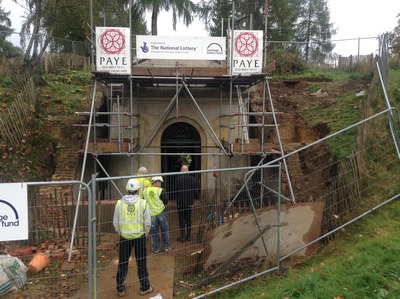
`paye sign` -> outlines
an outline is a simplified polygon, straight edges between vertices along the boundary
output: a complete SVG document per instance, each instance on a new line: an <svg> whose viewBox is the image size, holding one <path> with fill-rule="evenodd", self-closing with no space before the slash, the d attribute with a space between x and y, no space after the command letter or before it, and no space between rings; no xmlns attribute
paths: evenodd
<svg viewBox="0 0 400 299"><path fill-rule="evenodd" d="M260 73L262 72L263 58L263 31L259 30L250 31L236 30L234 32L232 60L231 66L233 75L241 75L243 76Z"/></svg>
<svg viewBox="0 0 400 299"><path fill-rule="evenodd" d="M129 28L121 27L96 27L96 71L101 72L106 72L112 74L131 74L131 53L130 48L131 44L130 39L130 32Z"/></svg>
<svg viewBox="0 0 400 299"><path fill-rule="evenodd" d="M28 239L28 212L27 189L26 183L5 183L0 185L0 241L24 240Z"/></svg>

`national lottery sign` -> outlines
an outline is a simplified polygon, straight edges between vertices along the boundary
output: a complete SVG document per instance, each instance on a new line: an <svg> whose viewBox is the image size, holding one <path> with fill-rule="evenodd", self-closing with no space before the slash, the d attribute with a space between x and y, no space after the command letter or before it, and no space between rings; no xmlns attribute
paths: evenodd
<svg viewBox="0 0 400 299"><path fill-rule="evenodd" d="M28 239L28 212L27 191L27 187L26 183L4 183L0 185L0 241L24 240Z"/></svg>
<svg viewBox="0 0 400 299"><path fill-rule="evenodd" d="M136 50L137 58L142 59L160 59L183 60L226 60L226 37L177 37L155 36L148 36L138 35L136 38Z"/></svg>

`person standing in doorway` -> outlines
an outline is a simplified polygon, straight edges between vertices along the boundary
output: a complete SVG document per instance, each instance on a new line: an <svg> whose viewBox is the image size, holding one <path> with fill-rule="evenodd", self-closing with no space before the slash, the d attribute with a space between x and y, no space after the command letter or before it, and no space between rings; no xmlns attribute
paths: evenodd
<svg viewBox="0 0 400 299"><path fill-rule="evenodd" d="M131 179L127 181L126 190L128 194L123 196L122 199L118 200L115 207L113 220L113 224L116 231L120 236L119 245L119 260L116 278L118 296L125 296L126 292L126 281L128 270L129 259L131 254L132 248L134 248L140 285L140 294L143 295L153 292L153 288L150 284L147 266L147 260L146 237L149 233L151 226L151 221L148 203L139 196L140 182L136 179Z"/></svg>
<svg viewBox="0 0 400 299"><path fill-rule="evenodd" d="M144 197L149 204L150 209L151 223L151 231L150 231L152 243L152 248L154 253L160 253L160 240L158 232L160 227L164 247L164 251L167 252L171 250L171 248L169 232L167 215L165 210L165 206L167 205L168 201L167 197L164 191L161 187L163 180L162 176L156 176L151 178L152 186L146 188L144 192Z"/></svg>
<svg viewBox="0 0 400 299"><path fill-rule="evenodd" d="M192 223L192 214L194 199L198 197L198 191L196 179L189 173L189 166L183 165L181 169L182 174L178 175L174 183L174 195L176 200L178 213L178 219L180 231L179 235L177 239L179 242L191 241ZM186 229L186 235L184 234Z"/></svg>
<svg viewBox="0 0 400 299"><path fill-rule="evenodd" d="M144 191L146 188L151 186L151 183L149 178L144 176L148 173L148 172L147 168L142 166L138 169L137 176L143 176L136 179L140 182L141 187L139 192L139 196L144 199L143 195Z"/></svg>

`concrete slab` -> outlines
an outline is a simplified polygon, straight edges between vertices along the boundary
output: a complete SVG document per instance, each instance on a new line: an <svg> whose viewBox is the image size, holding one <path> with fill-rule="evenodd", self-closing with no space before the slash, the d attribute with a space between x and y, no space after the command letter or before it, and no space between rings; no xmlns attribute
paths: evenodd
<svg viewBox="0 0 400 299"><path fill-rule="evenodd" d="M279 237L278 234L278 211L276 207L271 207L257 211L257 217L261 227L272 226L263 235L267 250L266 252L261 238L240 255L238 259L261 257L267 257L272 260L276 260L278 249L278 239L279 241L279 252L280 256L287 255L302 246L319 237L323 211L323 202L313 202L311 203L283 204L280 211L280 218ZM204 268L206 269L213 265L222 263L234 254L255 235L259 232L254 214L250 214L241 216L215 229L211 241L204 251L205 261ZM313 244L295 254L303 256L314 252L319 244Z"/></svg>

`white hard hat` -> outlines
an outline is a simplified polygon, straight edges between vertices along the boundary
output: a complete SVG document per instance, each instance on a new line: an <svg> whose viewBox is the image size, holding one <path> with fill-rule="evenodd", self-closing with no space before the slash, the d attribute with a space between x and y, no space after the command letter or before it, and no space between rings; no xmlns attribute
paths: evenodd
<svg viewBox="0 0 400 299"><path fill-rule="evenodd" d="M142 166L142 168L141 166L138 170L138 174L147 174L148 172L147 168Z"/></svg>
<svg viewBox="0 0 400 299"><path fill-rule="evenodd" d="M126 190L129 191L136 191L141 187L140 182L136 179L129 179L126 186Z"/></svg>
<svg viewBox="0 0 400 299"><path fill-rule="evenodd" d="M153 183L157 181L159 181L164 182L162 177L160 176L155 176L151 178L151 182Z"/></svg>

